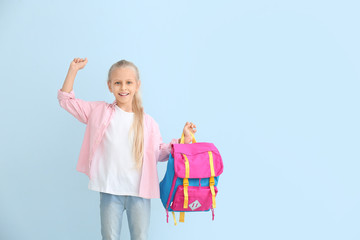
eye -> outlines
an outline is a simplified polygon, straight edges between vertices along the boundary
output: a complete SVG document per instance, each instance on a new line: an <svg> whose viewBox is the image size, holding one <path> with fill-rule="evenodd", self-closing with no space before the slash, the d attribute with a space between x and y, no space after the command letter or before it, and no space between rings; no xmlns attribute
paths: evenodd
<svg viewBox="0 0 360 240"><path fill-rule="evenodd" d="M119 82L115 82L115 84L121 83Z"/></svg>
<svg viewBox="0 0 360 240"><path fill-rule="evenodd" d="M132 82L131 81L127 81L127 84L131 84Z"/></svg>

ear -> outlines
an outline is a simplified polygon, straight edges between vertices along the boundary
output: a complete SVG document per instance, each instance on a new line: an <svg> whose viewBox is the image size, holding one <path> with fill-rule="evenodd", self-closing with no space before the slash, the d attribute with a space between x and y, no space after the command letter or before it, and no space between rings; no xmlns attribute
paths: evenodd
<svg viewBox="0 0 360 240"><path fill-rule="evenodd" d="M137 83L137 87L136 92L140 89L141 83L140 79Z"/></svg>
<svg viewBox="0 0 360 240"><path fill-rule="evenodd" d="M109 91L112 92L111 86L111 82L106 83L108 84Z"/></svg>

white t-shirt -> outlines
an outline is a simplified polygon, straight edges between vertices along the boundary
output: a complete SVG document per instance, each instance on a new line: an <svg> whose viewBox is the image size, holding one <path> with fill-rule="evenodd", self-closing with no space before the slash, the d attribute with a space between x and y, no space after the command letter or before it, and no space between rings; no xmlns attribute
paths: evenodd
<svg viewBox="0 0 360 240"><path fill-rule="evenodd" d="M131 126L133 121L134 113L126 112L116 105L115 106L115 111L100 143L94 155L91 170L92 177L89 183L88 188L91 190L119 195L125 195L138 196L139 192L140 179L141 175L141 169L137 169L135 161L132 154L133 136L128 137Z"/></svg>

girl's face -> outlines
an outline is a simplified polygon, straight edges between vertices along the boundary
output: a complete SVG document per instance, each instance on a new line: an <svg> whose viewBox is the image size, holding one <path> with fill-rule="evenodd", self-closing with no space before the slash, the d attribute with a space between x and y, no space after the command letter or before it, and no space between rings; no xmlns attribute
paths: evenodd
<svg viewBox="0 0 360 240"><path fill-rule="evenodd" d="M136 75L135 70L130 67L123 67L121 68L116 68L111 72L110 77L110 81L108 84L109 89L114 95L116 99L117 105L125 111L132 112L132 103L135 93L139 90L140 86L140 81L136 81Z"/></svg>

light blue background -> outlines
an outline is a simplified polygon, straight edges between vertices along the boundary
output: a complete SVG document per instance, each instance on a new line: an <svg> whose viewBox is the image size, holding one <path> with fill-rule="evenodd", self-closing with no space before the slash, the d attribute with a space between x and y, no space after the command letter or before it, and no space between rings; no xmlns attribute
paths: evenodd
<svg viewBox="0 0 360 240"><path fill-rule="evenodd" d="M61 88L70 63L74 57L87 57L89 61L86 67L78 73L74 87L76 97L89 101L104 100L112 103L113 98L105 85L108 68L115 62L122 59L133 61L139 67L145 111L158 122L165 143L179 137L185 121L193 121L198 126L197 141L214 142L222 154L225 168L220 180L214 223L210 213L187 214L185 223L174 227L172 223L166 224L164 211L159 199L152 200L150 239L272 239L277 240L360 239L359 149L360 139L359 89L360 71L359 5L358 1L173 1L9 1L0 2L1 110L0 239L25 240L100 239L99 193L87 189L88 177L75 169L84 133L86 127L58 105L57 90ZM159 173L161 179L167 164L159 164ZM126 221L122 235L127 239L129 235Z"/></svg>

